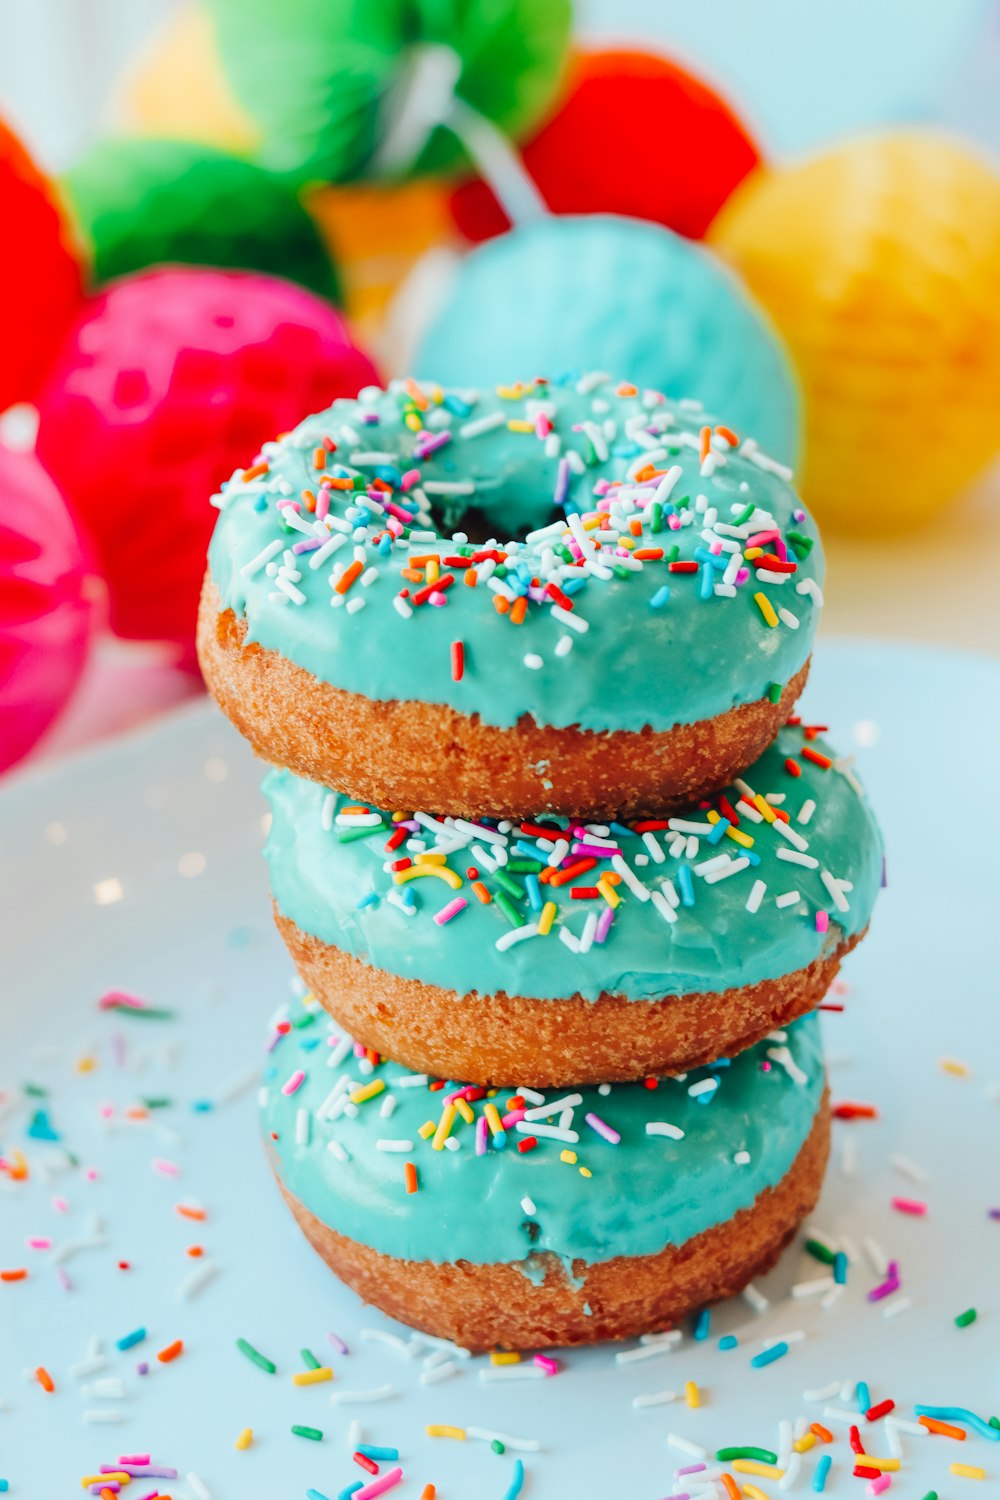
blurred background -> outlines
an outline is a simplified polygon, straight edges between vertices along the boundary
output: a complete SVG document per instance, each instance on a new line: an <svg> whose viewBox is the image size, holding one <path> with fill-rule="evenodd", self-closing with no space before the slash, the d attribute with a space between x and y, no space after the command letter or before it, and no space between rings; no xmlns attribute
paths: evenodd
<svg viewBox="0 0 1000 1500"><path fill-rule="evenodd" d="M215 488L267 438L360 385L402 373L460 385L598 366L674 395L692 395L793 466L825 532L830 569L824 630L1000 652L995 574L1000 555L1000 4L993 0L700 0L131 0L3 0L0 10L0 286L4 307L0 392L0 771L113 734L201 691L192 651L195 608Z"/></svg>

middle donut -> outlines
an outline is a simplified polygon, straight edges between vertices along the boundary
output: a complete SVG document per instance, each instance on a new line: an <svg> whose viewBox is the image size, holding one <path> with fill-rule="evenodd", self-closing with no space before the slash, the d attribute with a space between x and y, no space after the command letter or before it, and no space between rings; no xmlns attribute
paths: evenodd
<svg viewBox="0 0 1000 1500"><path fill-rule="evenodd" d="M304 981L328 1010L361 1043L433 1077L545 1088L678 1073L737 1053L820 1003L844 956L866 930L882 876L882 841L863 789L810 727L791 723L728 793L660 818L605 825L545 817L517 823L389 814L278 770L264 780L273 814L267 848L277 923Z"/></svg>

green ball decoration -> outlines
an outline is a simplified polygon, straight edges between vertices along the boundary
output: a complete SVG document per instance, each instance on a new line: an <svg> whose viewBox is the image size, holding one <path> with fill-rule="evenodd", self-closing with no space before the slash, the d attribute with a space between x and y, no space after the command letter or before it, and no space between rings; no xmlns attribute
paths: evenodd
<svg viewBox="0 0 1000 1500"><path fill-rule="evenodd" d="M89 246L97 285L153 265L178 263L266 272L299 283L326 299L341 302L339 280L318 228L288 182L260 166L194 142L121 137L100 141L59 182L78 232Z"/></svg>
<svg viewBox="0 0 1000 1500"><path fill-rule="evenodd" d="M453 133L420 116L436 87L443 87L516 140L538 123L557 93L570 33L571 0L204 0L215 25L219 58L233 91L262 132L261 159L275 170L303 180L346 181L371 176L423 174L466 166L464 151ZM392 158L387 164L383 149L394 134Z"/></svg>

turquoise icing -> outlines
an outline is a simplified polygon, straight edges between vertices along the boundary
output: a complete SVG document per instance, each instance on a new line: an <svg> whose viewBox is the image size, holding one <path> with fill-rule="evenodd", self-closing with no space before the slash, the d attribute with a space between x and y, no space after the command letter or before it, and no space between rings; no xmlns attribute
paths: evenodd
<svg viewBox="0 0 1000 1500"><path fill-rule="evenodd" d="M700 408L608 381L590 375L573 384L518 387L511 396L422 389L394 381L387 393L373 388L314 417L261 453L269 471L246 480L240 470L216 499L221 511L209 551L210 571L223 604L247 620L248 637L337 687L380 701L424 699L508 728L527 714L543 725L599 730L660 730L714 716L790 680L809 655L822 597L824 563L817 530L778 466L747 440L735 450L719 435L704 465L699 453ZM419 603L424 563L409 580L399 570L431 554L454 584ZM755 536L771 533L764 550L784 557L796 571L755 574L755 561L741 558ZM585 527L584 547L564 523L606 511L610 522L599 550ZM633 558L622 538L636 550L677 548L676 562L696 563L695 573L670 572L667 560ZM784 614L769 627L755 598L760 593ZM494 608L498 595L526 615L521 624ZM306 509L317 490L330 515L322 521ZM343 594L334 585L357 562L364 567ZM337 445L318 471L314 453L325 438ZM454 642L464 646L464 674L453 677ZM320 479L358 485L348 490L317 485ZM464 586L470 567L479 583Z"/></svg>
<svg viewBox="0 0 1000 1500"><path fill-rule="evenodd" d="M336 1035L323 1012L296 1005L287 1035L275 1034L261 1098L262 1125L284 1184L317 1218L343 1235L396 1258L430 1262L517 1263L531 1276L540 1270L532 1255L551 1251L567 1265L658 1253L729 1219L786 1175L810 1131L821 1101L824 1079L818 1022L811 1016L743 1053L731 1063L697 1070L681 1079L661 1080L655 1089L631 1084L523 1095L544 1105L577 1098L544 1122L570 1131L567 1140L536 1135L537 1147L523 1154L515 1148L525 1135L510 1119L503 1150L490 1143L484 1155L476 1154L476 1136L488 1133L456 1116L451 1130L457 1149L436 1149L418 1134L425 1121L439 1122L450 1087L435 1093L394 1062L379 1063L372 1071L346 1039L332 1052L327 1043ZM386 1086L377 1096L344 1110L351 1088L381 1081ZM621 1137L617 1145L602 1137L584 1118L592 1113ZM682 1139L647 1134L647 1123L666 1123L684 1132ZM406 1193L403 1168L408 1160L418 1169L418 1191ZM513 1090L499 1090L494 1099L502 1118ZM291 1096L282 1092L300 1070L306 1078ZM397 1143L394 1150L378 1149L379 1140ZM576 1153L576 1163L560 1160L566 1150ZM468 1106L479 1117L486 1100Z"/></svg>
<svg viewBox="0 0 1000 1500"><path fill-rule="evenodd" d="M515 830L498 845L476 835L473 824L417 827L409 842L385 853L392 820L383 816L382 830L359 837L356 817L339 809L358 805L283 771L270 771L263 784L273 812L266 850L276 906L301 929L382 969L456 990L561 998L577 993L593 1001L604 991L639 1000L746 985L797 970L867 924L882 878L882 841L866 796L846 764L823 769L802 756L804 748L833 756L823 739L806 740L803 728L789 724L745 776L745 784L761 795L772 795L788 815L798 848L763 821L753 822L736 788L729 788L729 806L754 845L746 850L726 835L718 841L703 804L670 820L712 831L683 836L668 829L643 836L615 825L606 841L618 842L630 875L640 888L659 895L644 901L623 881L609 931L580 952L588 915L610 911L603 897L580 901L569 894L574 887L593 887L606 859L559 888L533 882L519 863L543 865L558 852ZM500 905L480 903L466 874L472 864L491 893L513 894L513 911L526 926L539 919L531 901L555 900L559 909L552 932L503 947L513 930ZM420 847L449 849L447 861L456 890L436 877L420 877L398 886L387 863L417 855ZM760 861L714 882L699 867L724 855ZM456 897L468 903L442 927L432 917ZM502 880L489 870L482 853L495 860L506 852L517 873L501 868ZM758 911L746 910L757 880L767 885ZM841 910L821 875L825 870L839 883ZM800 899L778 909L776 899L796 889ZM663 904L676 899L676 921L666 920ZM829 914L828 932L817 930L817 912ZM577 860L572 833L564 864ZM797 778L785 766L790 758L801 770ZM802 810L812 801L816 808L804 822ZM819 863L813 868L796 862L800 856ZM683 901L688 878L692 905ZM563 931L578 941L568 946Z"/></svg>

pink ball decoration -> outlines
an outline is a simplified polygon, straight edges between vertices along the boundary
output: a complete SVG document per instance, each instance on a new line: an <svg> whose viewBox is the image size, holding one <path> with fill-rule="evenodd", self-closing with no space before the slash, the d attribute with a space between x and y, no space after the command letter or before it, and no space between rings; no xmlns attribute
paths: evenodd
<svg viewBox="0 0 1000 1500"><path fill-rule="evenodd" d="M77 684L89 651L99 590L87 547L55 484L31 453L16 452L0 445L0 771L22 758L60 712Z"/></svg>
<svg viewBox="0 0 1000 1500"><path fill-rule="evenodd" d="M216 515L209 499L236 468L248 466L264 443L339 396L351 396L378 377L370 359L353 343L343 319L332 307L298 285L256 273L172 266L124 278L90 301L75 324L39 398L38 456L57 480L92 534L109 587L110 626L127 638L173 641L190 651L206 550Z"/></svg>

